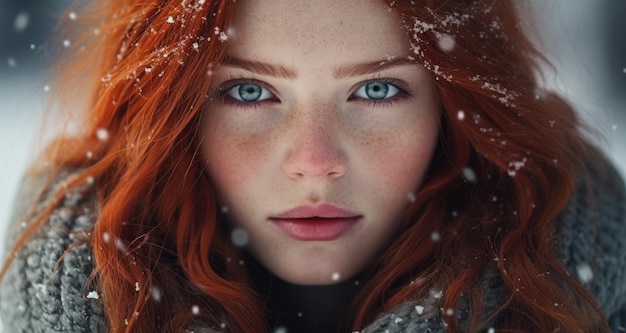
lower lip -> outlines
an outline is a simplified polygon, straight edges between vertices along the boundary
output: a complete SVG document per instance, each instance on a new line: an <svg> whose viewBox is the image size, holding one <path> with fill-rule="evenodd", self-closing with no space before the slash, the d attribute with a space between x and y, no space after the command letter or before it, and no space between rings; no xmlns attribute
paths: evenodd
<svg viewBox="0 0 626 333"><path fill-rule="evenodd" d="M321 218L299 219L269 219L291 238L302 241L331 241L339 238L351 229L355 225L356 225L361 218L359 215L359 217L349 218Z"/></svg>

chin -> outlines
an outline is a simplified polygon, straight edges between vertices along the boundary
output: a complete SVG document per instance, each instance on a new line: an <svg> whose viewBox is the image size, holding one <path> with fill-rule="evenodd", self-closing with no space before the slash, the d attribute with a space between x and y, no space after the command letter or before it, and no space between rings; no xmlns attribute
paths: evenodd
<svg viewBox="0 0 626 333"><path fill-rule="evenodd" d="M316 266L309 266L302 269L297 269L301 267L294 267L287 271L279 272L273 272L274 275L289 283L297 285L331 285L340 283L351 278L355 274L348 274L348 272L329 269L310 269Z"/></svg>

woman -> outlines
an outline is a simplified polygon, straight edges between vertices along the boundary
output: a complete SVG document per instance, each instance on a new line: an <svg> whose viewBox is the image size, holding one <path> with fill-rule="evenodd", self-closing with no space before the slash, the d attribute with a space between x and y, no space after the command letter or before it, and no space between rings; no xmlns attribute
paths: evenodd
<svg viewBox="0 0 626 333"><path fill-rule="evenodd" d="M15 229L17 239L4 268L0 298L4 323L10 331L241 332L473 332L620 331L626 322L625 187L611 166L581 138L579 119L561 98L540 88L536 77L539 55L522 32L513 1L427 1L417 4L407 1L227 1L184 0L180 2L110 1L93 11L71 16L99 24L75 44L79 56L63 71L64 84L79 76L93 89L78 134L60 135L49 148L45 164L37 165L19 203L29 203Z"/></svg>

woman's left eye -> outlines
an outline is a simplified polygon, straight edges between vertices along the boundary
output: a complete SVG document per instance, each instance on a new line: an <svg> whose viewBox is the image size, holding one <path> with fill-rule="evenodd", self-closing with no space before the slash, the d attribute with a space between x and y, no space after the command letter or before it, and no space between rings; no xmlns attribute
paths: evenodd
<svg viewBox="0 0 626 333"><path fill-rule="evenodd" d="M400 92L399 88L392 84L381 81L372 81L366 83L360 87L354 92L354 96L365 99L372 100L382 100L390 98L395 96Z"/></svg>
<svg viewBox="0 0 626 333"><path fill-rule="evenodd" d="M253 103L262 101L274 98L274 95L270 91L259 84L251 83L245 83L241 84L237 84L226 91L227 95L240 102L249 103Z"/></svg>

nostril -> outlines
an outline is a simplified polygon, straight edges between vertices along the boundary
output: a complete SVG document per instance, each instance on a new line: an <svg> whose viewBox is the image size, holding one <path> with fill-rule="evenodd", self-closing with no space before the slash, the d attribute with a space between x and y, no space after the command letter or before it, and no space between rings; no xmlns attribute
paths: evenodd
<svg viewBox="0 0 626 333"><path fill-rule="evenodd" d="M284 160L283 169L284 173L289 177L298 179L302 178L319 179L327 178L331 179L341 177L346 171L347 167L343 154L336 150L322 149L317 148L315 149L299 149L288 154Z"/></svg>

